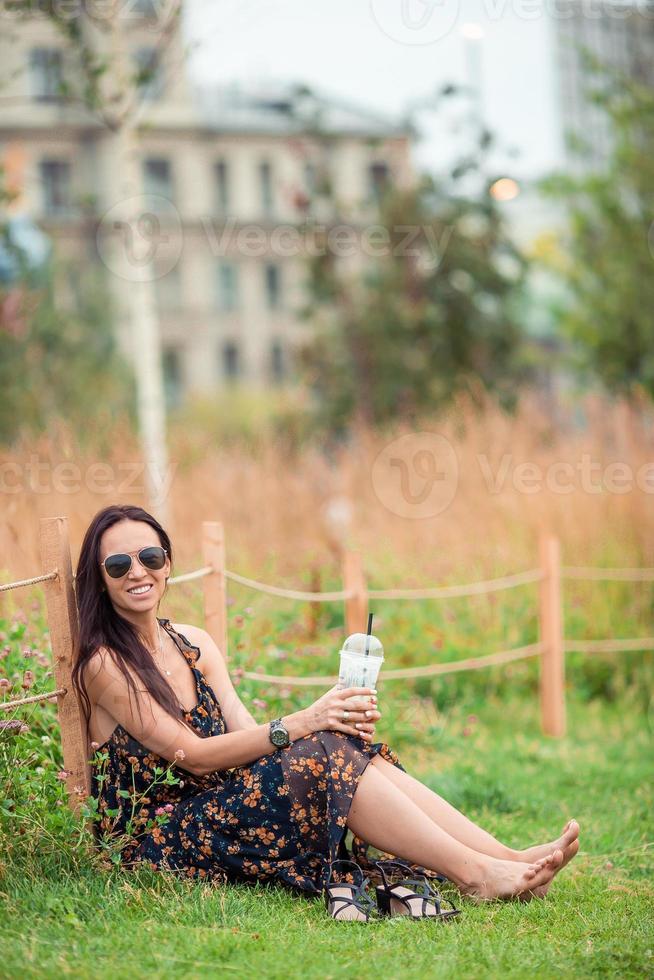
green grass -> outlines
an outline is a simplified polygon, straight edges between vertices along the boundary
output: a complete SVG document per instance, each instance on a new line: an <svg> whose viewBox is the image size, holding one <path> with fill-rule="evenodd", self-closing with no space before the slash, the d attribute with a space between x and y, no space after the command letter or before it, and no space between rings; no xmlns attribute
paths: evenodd
<svg viewBox="0 0 654 980"><path fill-rule="evenodd" d="M408 689L397 684L379 688L384 716L377 736L393 745L407 769L510 845L523 846L554 837L569 816L576 816L582 827L580 856L558 877L546 901L479 905L462 899L463 915L450 927L431 922L373 921L368 926L330 921L320 900L303 898L278 887L247 886L209 887L146 871L130 874L100 870L85 848L74 841L79 829L61 801L64 793L54 774L61 763L52 706L25 713L31 731L0 745L0 773L5 787L0 804L0 977L22 977L245 976L321 978L346 976L465 977L654 976L652 776L652 712L646 691L648 655L613 661L612 684L600 699L588 679L607 672L599 662L587 667L573 660L570 667L569 732L563 741L546 740L539 734L534 665L517 665L512 672L482 672L474 679ZM0 674L15 679L23 668L22 649L43 642L39 610L31 623L4 623L11 651L0 665ZM285 625L247 620L241 632L258 629L262 645L269 633L281 647L309 647L306 637L284 638ZM311 693L293 694L281 701L276 693L242 685L243 698L267 697L268 707L254 713L263 720L277 707L308 702ZM326 669L308 655L297 655L297 665L270 661L276 667L314 673ZM233 660L252 656L249 639L239 653L234 634ZM315 643L334 645L331 621ZM407 622L408 644L417 630Z"/></svg>
<svg viewBox="0 0 654 980"><path fill-rule="evenodd" d="M10 976L130 977L136 975L178 976L195 973L319 977L403 972L407 976L581 976L608 975L641 976L654 971L654 931L652 925L652 804L649 732L645 718L631 711L594 703L574 706L569 737L560 742L543 741L534 728L531 704L497 702L477 708L471 735L467 705L451 712L444 751L439 751L439 739L401 757L407 768L510 844L525 844L551 836L569 815L576 814L582 826L582 849L575 863L559 877L546 900L524 906L511 903L480 906L463 899L464 916L450 927L401 921L374 921L367 927L329 921L321 901L297 897L279 888L236 886L214 888L186 883L153 872L101 874L81 854L76 861L66 846L58 858L52 842L43 842L27 867L17 852L0 880L0 975Z"/></svg>

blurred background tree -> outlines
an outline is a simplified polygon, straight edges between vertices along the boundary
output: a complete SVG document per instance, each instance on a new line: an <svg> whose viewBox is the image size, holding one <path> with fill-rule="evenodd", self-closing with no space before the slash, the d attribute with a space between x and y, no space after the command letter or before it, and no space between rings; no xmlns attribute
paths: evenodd
<svg viewBox="0 0 654 980"><path fill-rule="evenodd" d="M541 188L551 199L565 204L568 224L549 263L564 283L566 291L565 301L557 311L558 328L572 343L572 363L585 381L597 379L611 392L631 396L639 388L654 398L654 161L654 93L650 87L604 67L587 55L587 61L593 101L608 115L613 143L605 171L557 174L542 181ZM574 148L582 161L589 149L578 139Z"/></svg>
<svg viewBox="0 0 654 980"><path fill-rule="evenodd" d="M415 189L404 191L385 189L379 198L379 214L370 225L361 227L357 247L363 262L347 264L330 245L327 231L308 264L309 301L304 313L312 326L312 334L300 356L305 378L313 393L315 422L341 432L354 418L368 424L412 419L445 406L461 388L492 391L506 409L515 405L516 385L528 379L531 371L523 350L524 332L518 315L528 262L511 240L490 190L498 175L489 176L483 161L493 136L483 128L475 134L474 150L456 165L447 181L425 177Z"/></svg>
<svg viewBox="0 0 654 980"><path fill-rule="evenodd" d="M131 372L118 353L104 278L96 264L90 262L83 268L56 259L47 236L25 215L7 217L0 225L0 429L0 443L11 443L22 434L31 435L45 431L54 423L64 421L77 429L81 442L93 434L102 421L113 424L118 416L133 413L134 392ZM0 172L0 203L8 206L13 198Z"/></svg>

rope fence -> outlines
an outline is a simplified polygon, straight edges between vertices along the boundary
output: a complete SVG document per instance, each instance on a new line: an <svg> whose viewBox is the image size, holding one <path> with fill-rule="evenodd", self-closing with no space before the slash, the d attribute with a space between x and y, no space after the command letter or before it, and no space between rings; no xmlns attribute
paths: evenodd
<svg viewBox="0 0 654 980"><path fill-rule="evenodd" d="M487 594L538 582L538 641L518 648L460 660L383 671L384 681L408 680L476 670L539 657L541 721L543 733L559 737L565 734L565 653L601 654L654 649L654 637L593 640L564 639L562 580L654 582L654 568L610 568L562 566L559 540L548 534L540 536L538 566L517 573L473 583L423 588L368 589L360 554L350 551L343 553L342 590L320 591L320 570L313 570L311 591L284 588L244 576L226 568L223 525L217 522L204 522L202 531L203 566L169 579L170 586L201 580L203 593L205 626L227 658L227 581L267 595L311 604L333 602L343 602L346 633L365 632L369 600L436 600ZM41 520L41 575L0 585L0 593L40 584L44 585L52 650L55 691L0 703L1 712L48 700L57 702L70 805L78 809L80 785L90 791L90 777L87 760L88 737L77 698L71 697L73 660L78 624L67 525L65 518L46 518ZM296 677L240 670L241 676L255 682L288 687L305 687L329 684L332 678L324 675ZM5 731L17 729L13 722L1 721L0 726ZM310 622L315 629L315 614Z"/></svg>
<svg viewBox="0 0 654 980"><path fill-rule="evenodd" d="M29 586L47 581L56 579L58 575L58 571L56 568L53 572L18 581L11 583L0 585L0 592L8 591Z"/></svg>
<svg viewBox="0 0 654 980"><path fill-rule="evenodd" d="M654 581L654 568L603 568L567 567L563 566L562 571L562 577L570 579L583 579L597 581L640 581L647 582Z"/></svg>
<svg viewBox="0 0 654 980"><path fill-rule="evenodd" d="M353 596L353 590L344 590L328 592L310 592L294 590L268 585L227 570L223 573L227 579L259 592L299 601L318 602L336 602L345 601Z"/></svg>
<svg viewBox="0 0 654 980"><path fill-rule="evenodd" d="M41 701L55 699L59 696L67 693L67 688L62 688L54 691L37 695L31 696L8 702L0 702L0 710L6 710L32 703L36 703Z"/></svg>
<svg viewBox="0 0 654 980"><path fill-rule="evenodd" d="M468 671L504 664L541 655L543 645L536 643L527 646L476 658L395 670L385 670L383 676L384 681L416 678ZM252 680L287 686L312 686L329 682L331 678L323 676L301 677L292 677L244 672L242 676Z"/></svg>

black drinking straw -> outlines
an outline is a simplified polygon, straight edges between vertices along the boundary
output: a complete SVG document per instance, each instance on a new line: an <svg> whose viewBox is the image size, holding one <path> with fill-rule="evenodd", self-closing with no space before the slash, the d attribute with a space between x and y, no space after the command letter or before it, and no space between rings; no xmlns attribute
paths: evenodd
<svg viewBox="0 0 654 980"><path fill-rule="evenodd" d="M370 640L369 640L372 630L373 614L371 611L368 616L367 635L365 650L365 655L368 656L369 654L369 648Z"/></svg>

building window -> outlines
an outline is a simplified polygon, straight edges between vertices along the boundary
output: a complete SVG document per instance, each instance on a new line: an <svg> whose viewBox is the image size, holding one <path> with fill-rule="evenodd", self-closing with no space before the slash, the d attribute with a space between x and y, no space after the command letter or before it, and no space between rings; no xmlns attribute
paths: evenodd
<svg viewBox="0 0 654 980"><path fill-rule="evenodd" d="M218 160L214 166L214 181L216 213L223 215L227 213L229 208L229 174L228 165L225 160Z"/></svg>
<svg viewBox="0 0 654 980"><path fill-rule="evenodd" d="M56 101L61 100L63 92L62 52L58 49L42 48L38 48L30 50L30 85L32 98L36 101Z"/></svg>
<svg viewBox="0 0 654 980"><path fill-rule="evenodd" d="M182 299L181 278L179 264L171 269L154 281L157 304L159 308L162 312L169 311L176 311L181 309L183 304Z"/></svg>
<svg viewBox="0 0 654 980"><path fill-rule="evenodd" d="M149 101L155 101L163 96L164 88L164 73L159 54L156 47L142 47L137 49L134 55L136 66L136 83L143 99Z"/></svg>
<svg viewBox="0 0 654 980"><path fill-rule="evenodd" d="M266 264L264 268L265 280L266 303L268 310L278 310L281 306L281 279L279 266L272 264Z"/></svg>
<svg viewBox="0 0 654 980"><path fill-rule="evenodd" d="M273 183L272 174L272 168L269 161L262 161L259 166L259 178L261 201L262 210L265 215L271 215L274 209Z"/></svg>
<svg viewBox="0 0 654 980"><path fill-rule="evenodd" d="M223 346L222 351L223 374L226 379L232 381L236 380L240 375L241 371L240 354L238 346L234 341L226 341Z"/></svg>
<svg viewBox="0 0 654 980"><path fill-rule="evenodd" d="M162 197L172 202L173 194L171 162L164 158L149 158L144 161L143 172L144 194L153 198ZM155 199L150 205L156 209L157 203Z"/></svg>
<svg viewBox="0 0 654 980"><path fill-rule="evenodd" d="M41 160L40 165L40 173L44 214L54 216L68 214L72 211L71 188L71 167L69 161L55 160Z"/></svg>
<svg viewBox="0 0 654 980"><path fill-rule="evenodd" d="M218 265L217 276L217 292L218 308L224 312L228 312L236 310L238 306L238 269L234 263L226 262L222 262Z"/></svg>
<svg viewBox="0 0 654 980"><path fill-rule="evenodd" d="M182 392L182 382L181 355L179 350L175 348L168 348L163 350L162 361L162 366L165 398L168 408L176 408L180 404Z"/></svg>
<svg viewBox="0 0 654 980"><path fill-rule="evenodd" d="M279 340L274 340L271 345L270 354L270 361L271 375L272 379L275 383L279 383L283 381L286 375L286 362L284 348Z"/></svg>
<svg viewBox="0 0 654 980"><path fill-rule="evenodd" d="M369 196L376 204L380 204L389 186L390 178L390 173L388 165L384 162L376 162L370 165L368 173L369 183Z"/></svg>
<svg viewBox="0 0 654 980"><path fill-rule="evenodd" d="M141 17L149 19L158 19L161 13L160 0L132 0L128 13L130 13L136 17Z"/></svg>
<svg viewBox="0 0 654 980"><path fill-rule="evenodd" d="M308 161L304 164L304 186L307 196L311 199L315 196L317 189L317 169L315 163Z"/></svg>

